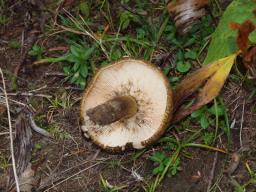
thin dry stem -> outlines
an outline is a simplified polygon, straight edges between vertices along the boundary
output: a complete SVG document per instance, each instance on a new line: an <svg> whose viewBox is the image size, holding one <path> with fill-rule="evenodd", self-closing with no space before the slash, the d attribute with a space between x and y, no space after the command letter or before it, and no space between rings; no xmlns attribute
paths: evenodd
<svg viewBox="0 0 256 192"><path fill-rule="evenodd" d="M5 99L7 111L8 120L9 128L10 145L11 156L12 162L13 171L15 180L16 188L17 192L20 192L19 183L17 174L15 158L14 153L13 135L11 120L10 110L8 100L6 89L6 87L3 73L1 68L0 67L1 79L2 77L3 88Z"/></svg>
<svg viewBox="0 0 256 192"><path fill-rule="evenodd" d="M243 125L244 119L245 103L245 99L243 102L242 113L240 127L240 132L239 136L240 142L240 148L242 148L243 147L242 136Z"/></svg>
<svg viewBox="0 0 256 192"><path fill-rule="evenodd" d="M213 181L215 173L216 166L218 159L218 153L216 150L214 157L212 169L210 173L209 180L208 184L207 191L210 191Z"/></svg>

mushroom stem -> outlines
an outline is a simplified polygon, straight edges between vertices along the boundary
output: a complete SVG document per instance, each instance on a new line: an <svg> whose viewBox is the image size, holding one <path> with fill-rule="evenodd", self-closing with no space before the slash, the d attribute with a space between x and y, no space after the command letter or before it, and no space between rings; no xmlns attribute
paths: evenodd
<svg viewBox="0 0 256 192"><path fill-rule="evenodd" d="M93 122L100 125L106 125L117 121L122 119L129 118L136 114L138 109L136 101L134 97L130 96L118 96L108 101L95 107L87 110L86 113Z"/></svg>

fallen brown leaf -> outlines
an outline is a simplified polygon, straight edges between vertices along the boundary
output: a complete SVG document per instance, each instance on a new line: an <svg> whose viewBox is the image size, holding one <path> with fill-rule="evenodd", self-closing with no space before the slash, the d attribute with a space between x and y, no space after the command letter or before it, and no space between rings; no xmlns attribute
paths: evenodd
<svg viewBox="0 0 256 192"><path fill-rule="evenodd" d="M190 75L189 77L182 81L178 88L176 95L174 98L174 103L176 103L181 104L183 100L197 90L205 80L206 82L202 89L195 98L195 102L191 106L187 107L182 107L178 108L173 117L172 122L176 122L182 119L193 112L214 99L218 95L224 84L228 76L231 69L236 58L238 53L231 55L222 59L216 61L212 64L201 69Z"/></svg>
<svg viewBox="0 0 256 192"><path fill-rule="evenodd" d="M200 87L206 82L208 78L214 74L223 64L223 61L227 60L224 58L225 59L221 59L211 65L209 65L205 66L191 74L187 76L184 80L179 83L175 90L174 97L174 111L176 111L181 104L182 104L184 100L190 96Z"/></svg>

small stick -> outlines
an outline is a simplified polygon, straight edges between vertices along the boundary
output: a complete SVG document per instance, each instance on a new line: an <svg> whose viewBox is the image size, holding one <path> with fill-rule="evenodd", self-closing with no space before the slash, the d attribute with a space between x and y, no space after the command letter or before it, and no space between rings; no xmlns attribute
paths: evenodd
<svg viewBox="0 0 256 192"><path fill-rule="evenodd" d="M28 91L31 93L31 92L35 92L39 91L43 89L46 89L47 87L47 85L45 85L36 89Z"/></svg>
<svg viewBox="0 0 256 192"><path fill-rule="evenodd" d="M3 132L1 133L0 131L0 136L5 135L9 135L11 133L7 132ZM11 134L15 134L15 132L14 132Z"/></svg>
<svg viewBox="0 0 256 192"><path fill-rule="evenodd" d="M14 79L13 77L12 82L16 84L17 78L21 67L25 62L25 60L29 51L32 47L37 38L37 35L38 31L31 31L28 33L26 41L24 40L24 36L25 32L23 30L22 37L22 45L20 57L19 61L17 65L14 70Z"/></svg>
<svg viewBox="0 0 256 192"><path fill-rule="evenodd" d="M214 158L213 163L212 169L210 173L209 180L208 184L207 191L210 191L210 189L212 185L215 173L216 166L218 158L218 153L216 150Z"/></svg>
<svg viewBox="0 0 256 192"><path fill-rule="evenodd" d="M11 155L13 171L14 176L15 180L16 188L17 192L20 192L18 176L17 177L16 165L14 153L13 134L11 121L11 119L10 110L8 100L6 89L6 87L3 73L1 68L0 67L0 72L2 80L4 93L5 97L5 101L7 110L8 121L9 127L10 146Z"/></svg>
<svg viewBox="0 0 256 192"><path fill-rule="evenodd" d="M13 100L9 98L8 100L14 103L25 107L26 105L27 107L27 105L18 101L14 100ZM0 98L4 98L5 97L0 95ZM5 104L4 102L3 104Z"/></svg>
<svg viewBox="0 0 256 192"><path fill-rule="evenodd" d="M30 124L32 129L38 133L46 137L48 137L53 138L51 134L45 130L36 125L36 124L33 119L31 114L28 115Z"/></svg>
<svg viewBox="0 0 256 192"><path fill-rule="evenodd" d="M7 93L7 96L32 96L41 97L48 98L52 98L52 96L50 95L40 94L28 93L24 92L26 93ZM0 95L2 95L1 93Z"/></svg>
<svg viewBox="0 0 256 192"><path fill-rule="evenodd" d="M239 135L240 143L240 148L244 147L243 146L242 139L242 132L244 119L244 115L245 105L245 99L243 102L242 114L240 126L240 131Z"/></svg>

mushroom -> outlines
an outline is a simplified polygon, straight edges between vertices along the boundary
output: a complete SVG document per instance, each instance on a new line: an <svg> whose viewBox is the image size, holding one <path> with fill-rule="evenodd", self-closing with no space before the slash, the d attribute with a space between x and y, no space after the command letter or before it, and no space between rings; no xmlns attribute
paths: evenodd
<svg viewBox="0 0 256 192"><path fill-rule="evenodd" d="M130 59L123 59L100 69L92 79L85 91L81 103L81 128L85 136L91 138L93 142L102 148L111 151L122 151L128 148L132 148L141 149L157 140L163 134L169 123L172 117L172 111L173 101L172 90L168 80L158 68L152 64L140 60Z"/></svg>

